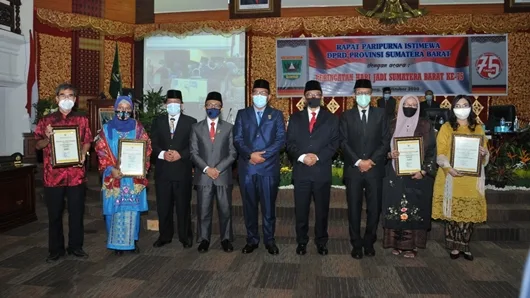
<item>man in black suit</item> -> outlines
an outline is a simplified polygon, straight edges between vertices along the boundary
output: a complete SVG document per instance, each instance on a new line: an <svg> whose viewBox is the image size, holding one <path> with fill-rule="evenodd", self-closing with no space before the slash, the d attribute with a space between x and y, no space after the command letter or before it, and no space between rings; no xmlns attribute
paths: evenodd
<svg viewBox="0 0 530 298"><path fill-rule="evenodd" d="M429 109L436 108L440 108L440 104L434 101L434 97L433 92L432 90L427 90L425 93L425 101L421 102L420 105L420 115L421 117L425 117L426 115L426 110Z"/></svg>
<svg viewBox="0 0 530 298"><path fill-rule="evenodd" d="M155 171L155 181L157 208L159 220L159 238L154 242L153 247L160 247L171 242L173 237L173 213L176 208L179 241L183 244L184 248L190 248L193 243L191 220L192 163L190 159L190 136L193 124L197 123L196 119L181 113L181 107L183 103L181 90L168 90L165 104L168 113L157 117L152 123L151 136L153 151L152 156L157 157Z"/></svg>
<svg viewBox="0 0 530 298"><path fill-rule="evenodd" d="M296 253L300 255L306 254L306 247L309 240L308 234L309 224L308 225L311 200L313 196L315 207L315 243L319 254L328 255L327 243L328 239L328 219L332 173L332 158L340 145L339 124L338 118L327 110L321 108L322 90L319 82L312 80L305 84L304 96L307 102L307 108L292 115L290 119L287 131L287 151L292 161L293 167L294 193L295 203L297 246Z"/></svg>
<svg viewBox="0 0 530 298"><path fill-rule="evenodd" d="M396 103L396 99L391 96L391 89L388 87L384 87L383 90L383 97L379 98L377 102L379 108L383 108L385 111L386 118L389 120L393 120L395 117Z"/></svg>
<svg viewBox="0 0 530 298"><path fill-rule="evenodd" d="M382 179L384 175L384 167L386 156L390 149L390 138L388 122L384 109L370 107L372 90L371 81L362 79L356 81L354 89L357 106L343 113L340 120L341 145L344 157L344 175L348 207L348 212L350 240L353 247L351 254L353 258L359 259L363 258L363 246L365 256L375 256L375 251L373 245L376 240L376 234L381 210L382 188ZM366 209L367 217L364 238L360 233L363 198L366 197Z"/></svg>

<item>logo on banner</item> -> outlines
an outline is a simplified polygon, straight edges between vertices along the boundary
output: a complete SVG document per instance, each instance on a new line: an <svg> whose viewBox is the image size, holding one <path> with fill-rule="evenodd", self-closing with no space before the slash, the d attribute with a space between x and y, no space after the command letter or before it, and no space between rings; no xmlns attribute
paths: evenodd
<svg viewBox="0 0 530 298"><path fill-rule="evenodd" d="M283 77L286 79L295 80L301 77L301 72L303 56L284 56L286 57L281 57L282 61L282 63Z"/></svg>
<svg viewBox="0 0 530 298"><path fill-rule="evenodd" d="M497 78L501 74L503 69L503 65L502 61L500 57L494 53L484 53L475 61L475 67L477 72L482 78L490 80Z"/></svg>

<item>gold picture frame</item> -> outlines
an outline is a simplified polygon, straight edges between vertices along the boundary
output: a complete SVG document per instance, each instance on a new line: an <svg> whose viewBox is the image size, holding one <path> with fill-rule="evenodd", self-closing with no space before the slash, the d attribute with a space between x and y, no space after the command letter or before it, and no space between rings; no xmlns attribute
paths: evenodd
<svg viewBox="0 0 530 298"><path fill-rule="evenodd" d="M147 141L143 140L124 139L120 139L118 146L118 166L124 177L137 177L146 178L146 163L147 145ZM140 161L136 160L140 154ZM141 165L137 165L138 162L141 162Z"/></svg>
<svg viewBox="0 0 530 298"><path fill-rule="evenodd" d="M51 155L51 163L53 168L69 167L81 164L81 149L79 127L77 126L53 126L53 133L50 137ZM71 150L75 150L75 152L71 152Z"/></svg>
<svg viewBox="0 0 530 298"><path fill-rule="evenodd" d="M482 156L480 154L480 147L482 147L484 141L483 136L479 135L465 134L453 134L452 138L451 153L451 166L462 175L467 176L480 177L481 173L482 160ZM473 161L473 168L469 168L469 165L465 167L459 166L463 163L456 161L457 164L455 164L455 155L458 154L467 155L459 158L468 157L469 152L474 149L475 145L478 145L478 148L476 149L477 159L476 163ZM467 142L470 144L464 144L465 148L457 151L456 144L459 138L466 139L472 142ZM471 151L471 155L475 152Z"/></svg>
<svg viewBox="0 0 530 298"><path fill-rule="evenodd" d="M424 160L423 143L423 137L398 137L394 138L394 150L398 150L400 143L409 143L409 146L412 146L413 149L417 146L417 153L413 152L416 150L412 150L411 154L419 154L419 168L404 169L400 166L400 162L397 158L395 164L396 176L409 176L420 171ZM400 156L402 156L401 151L400 152Z"/></svg>
<svg viewBox="0 0 530 298"><path fill-rule="evenodd" d="M108 121L112 120L115 114L115 111L113 107L109 107L105 108L99 108L98 111L98 115L99 119L100 129L104 127L102 126L108 122Z"/></svg>

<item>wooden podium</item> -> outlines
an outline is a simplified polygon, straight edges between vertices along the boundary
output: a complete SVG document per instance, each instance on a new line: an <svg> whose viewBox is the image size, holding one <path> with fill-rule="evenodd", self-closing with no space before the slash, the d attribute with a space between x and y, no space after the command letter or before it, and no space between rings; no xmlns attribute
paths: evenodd
<svg viewBox="0 0 530 298"><path fill-rule="evenodd" d="M35 202L36 198L35 187L35 174L36 166L31 164L25 164L19 167L4 168L0 169L0 189L3 189L0 193L0 232L6 231L37 220L35 209Z"/></svg>

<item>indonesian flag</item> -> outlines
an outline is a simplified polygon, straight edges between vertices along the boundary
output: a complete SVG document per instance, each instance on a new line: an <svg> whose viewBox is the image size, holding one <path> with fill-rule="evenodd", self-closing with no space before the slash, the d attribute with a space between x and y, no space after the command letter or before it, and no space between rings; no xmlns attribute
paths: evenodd
<svg viewBox="0 0 530 298"><path fill-rule="evenodd" d="M33 105L37 103L39 99L38 85L37 76L37 45L33 33L30 29L29 33L30 39L30 54L28 75L27 84L27 100L26 109L30 117L32 123L34 122L36 115L37 111Z"/></svg>

